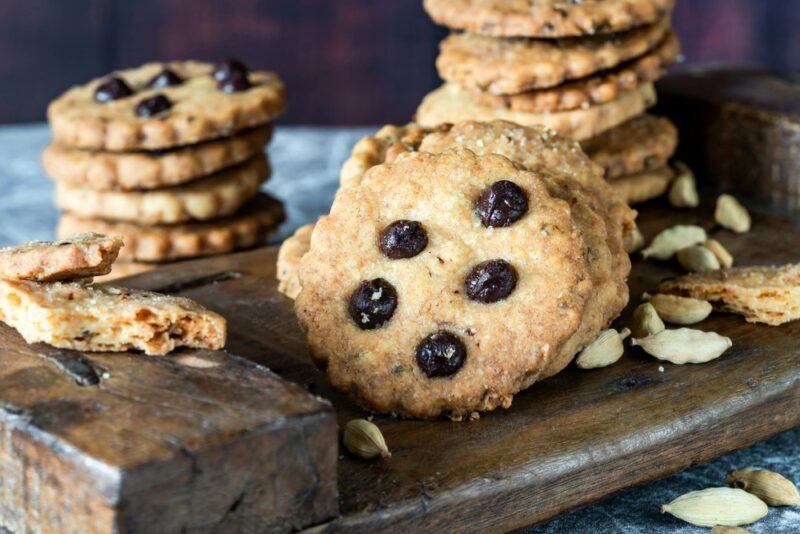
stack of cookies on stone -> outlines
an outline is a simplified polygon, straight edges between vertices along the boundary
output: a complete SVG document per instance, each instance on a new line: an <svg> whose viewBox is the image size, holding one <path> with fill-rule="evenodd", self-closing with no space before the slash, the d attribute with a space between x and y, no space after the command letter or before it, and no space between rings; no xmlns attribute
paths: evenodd
<svg viewBox="0 0 800 534"><path fill-rule="evenodd" d="M44 167L56 184L55 202L64 212L57 231L60 237L87 231L121 235L126 243L119 256L127 267L113 272L121 274L144 269L152 264L232 251L258 244L283 220L281 204L258 190L270 176L270 167L264 150L272 135L272 122L285 108L284 84L273 72L249 71L241 62L230 60L216 66L195 61L146 64L138 68L124 70L70 89L49 105L48 115L54 138L43 154Z"/></svg>
<svg viewBox="0 0 800 534"><path fill-rule="evenodd" d="M281 247L277 269L281 290L294 299L299 322L307 334L311 355L333 384L369 410L407 417L434 418L444 415L457 420L476 418L479 412L510 406L514 394L539 380L559 372L619 314L628 301L627 277L631 266L623 241L633 227L634 212L609 190L601 168L586 157L578 144L543 127L524 127L507 121L467 122L427 129L414 124L386 127L359 142L341 171L341 185L329 213L314 226L304 226Z"/></svg>
<svg viewBox="0 0 800 534"><path fill-rule="evenodd" d="M679 42L669 23L674 0L425 0L424 6L434 21L455 31L442 42L436 68L446 83L425 97L417 111L416 120L425 127L468 120L508 120L524 125L543 125L582 142L588 155L606 169L606 177L621 196L630 202L639 202L664 193L674 173L667 164L677 145L677 129L666 119L644 114L657 101L653 84L679 55Z"/></svg>

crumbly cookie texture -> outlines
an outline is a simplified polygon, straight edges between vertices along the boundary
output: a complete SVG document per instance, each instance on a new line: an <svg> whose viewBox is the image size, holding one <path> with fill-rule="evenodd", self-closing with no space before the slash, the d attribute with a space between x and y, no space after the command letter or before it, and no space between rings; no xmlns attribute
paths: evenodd
<svg viewBox="0 0 800 534"><path fill-rule="evenodd" d="M207 63L187 61L183 62L149 63L137 68L115 72L114 76L121 78L133 91L132 95L105 102L97 102L94 97L96 89L110 78L104 77L70 89L50 104L47 115L53 132L54 142L65 146L89 149L120 151L165 149L228 136L245 129L266 124L282 113L285 105L284 85L273 72L253 71L248 74L251 88L235 92L220 91L213 75L214 66ZM145 100L159 95L165 96L171 104L170 108L147 117L138 116L135 109ZM181 84L154 89L146 87L147 82L159 74L166 66L183 80Z"/></svg>
<svg viewBox="0 0 800 534"><path fill-rule="evenodd" d="M122 237L114 235L107 236L90 232L75 235L70 235L59 241L49 242L33 242L18 246L0 249L0 279L48 282L85 278L108 274L123 245Z"/></svg>
<svg viewBox="0 0 800 534"><path fill-rule="evenodd" d="M178 185L243 162L263 152L272 135L272 124L245 131L230 138L216 140L160 152L130 152L120 153L74 149L57 144L51 144L43 151L42 160L46 173L59 184L74 188L85 187L97 190L139 190Z"/></svg>
<svg viewBox="0 0 800 534"><path fill-rule="evenodd" d="M172 225L157 225L149 226L90 218L86 219L67 213L62 214L57 231L59 236L94 230L99 232L120 235L126 243L119 256L124 261L154 262L167 261L231 252L261 244L269 233L285 218L281 203L264 194L259 194L238 212L228 217L212 221Z"/></svg>
<svg viewBox="0 0 800 534"><path fill-rule="evenodd" d="M105 275L94 278L94 284L106 283L118 280L119 279L143 273L159 267L159 264L152 263L132 262L116 262L113 266L111 272Z"/></svg>
<svg viewBox="0 0 800 534"><path fill-rule="evenodd" d="M578 1L564 0L424 0L424 8L435 22L452 28L495 37L527 37L548 38L592 35L618 32L655 22L669 13L674 6L674 0L582 0Z"/></svg>
<svg viewBox="0 0 800 534"><path fill-rule="evenodd" d="M279 291L294 300L301 290L301 286L298 274L299 266L301 260L310 247L311 235L315 225L313 222L297 229L294 234L285 240L279 249L276 266Z"/></svg>
<svg viewBox="0 0 800 534"><path fill-rule="evenodd" d="M226 338L226 322L221 316L188 299L131 289L57 282L50 284L25 281L0 281L0 320L17 329L27 343L43 342L58 348L88 351L114 351L141 350L150 355L164 355L181 346L194 348L219 349L224 346Z"/></svg>
<svg viewBox="0 0 800 534"><path fill-rule="evenodd" d="M729 268L702 274L690 274L662 282L658 288L661 292L696 298L708 301L720 310L743 315L747 322L780 325L800 318L800 264L790 264L779 266L761 266Z"/></svg>
<svg viewBox="0 0 800 534"><path fill-rule="evenodd" d="M57 183L55 194L55 202L58 207L82 218L100 218L108 220L135 222L139 224L172 224L198 220L209 220L232 214L257 193L260 186L270 175L270 168L265 155L261 154L240 165L223 170L213 175L186 184L163 189L136 191L100 191L85 187L75 188Z"/></svg>
<svg viewBox="0 0 800 534"><path fill-rule="evenodd" d="M660 196L665 193L674 177L674 170L668 166L642 171L630 175L620 176L609 181L609 184L614 191L629 204L634 204L643 202Z"/></svg>
<svg viewBox="0 0 800 534"><path fill-rule="evenodd" d="M453 33L442 42L436 64L439 73L442 78L466 88L498 95L519 93L535 89L551 88L570 80L586 77L603 70L610 69L647 53L663 40L669 29L669 19L665 18L657 23L620 34L556 40L526 39L500 39L467 33Z"/></svg>
<svg viewBox="0 0 800 534"><path fill-rule="evenodd" d="M638 89L626 92L617 99L607 103L582 109L557 112L539 113L522 112L482 105L473 94L454 84L447 83L425 96L416 113L416 122L425 127L434 127L442 124L464 122L469 120L488 122L495 120L505 120L527 126L541 125L546 126L565 136L580 140L588 139L620 124L642 113L656 102L655 90L652 84L641 85Z"/></svg>
<svg viewBox="0 0 800 534"><path fill-rule="evenodd" d="M369 169L359 185L339 191L329 215L319 222L312 235L310 251L301 260L300 277L302 288L294 307L308 336L310 351L319 366L326 369L331 382L371 410L427 419L446 414L458 419L475 412L510 405L513 394L536 378L564 341L575 333L592 286L581 234L574 228L568 203L550 196L540 174L522 169L500 155L477 156L466 149L439 154L415 154Z"/></svg>
<svg viewBox="0 0 800 534"><path fill-rule="evenodd" d="M678 143L678 130L668 118L645 114L583 142L582 146L587 155L596 163L604 168L606 178L611 179L640 172L665 167L675 151Z"/></svg>
<svg viewBox="0 0 800 534"><path fill-rule="evenodd" d="M486 106L511 109L516 111L537 113L542 112L564 111L612 102L625 92L635 90L643 84L655 82L664 74L666 67L673 63L679 54L680 47L676 36L671 33L656 49L640 57L614 69L588 78L568 82L553 88L536 90L510 95L495 95L484 92L476 92L474 96L478 102Z"/></svg>

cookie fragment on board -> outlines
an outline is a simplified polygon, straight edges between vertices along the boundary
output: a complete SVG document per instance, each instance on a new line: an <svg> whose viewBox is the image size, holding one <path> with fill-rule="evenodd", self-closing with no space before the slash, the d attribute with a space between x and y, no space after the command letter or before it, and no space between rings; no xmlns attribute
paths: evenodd
<svg viewBox="0 0 800 534"><path fill-rule="evenodd" d="M73 282L58 282L47 284L25 281L0 281L0 320L15 328L28 343L42 342L59 348L89 351L112 351L141 350L150 355L164 355L181 346L194 348L219 349L224 346L226 338L226 321L221 316L186 298L170 296L144 291L101 286L88 286Z"/></svg>
<svg viewBox="0 0 800 534"><path fill-rule="evenodd" d="M436 23L452 28L497 37L528 37L547 38L615 33L655 22L670 12L674 6L674 0L575 0L571 1L555 0L424 0L424 9Z"/></svg>
<svg viewBox="0 0 800 534"><path fill-rule="evenodd" d="M720 310L743 315L747 322L780 325L800 318L800 264L789 264L780 266L763 266L737 267L705 273L691 274L667 280L660 284L659 291L708 301L716 308Z"/></svg>
<svg viewBox="0 0 800 534"><path fill-rule="evenodd" d="M108 274L123 245L122 237L114 235L109 236L88 232L76 235L68 234L61 241L47 242L33 242L18 246L0 249L0 279L48 282L84 278Z"/></svg>

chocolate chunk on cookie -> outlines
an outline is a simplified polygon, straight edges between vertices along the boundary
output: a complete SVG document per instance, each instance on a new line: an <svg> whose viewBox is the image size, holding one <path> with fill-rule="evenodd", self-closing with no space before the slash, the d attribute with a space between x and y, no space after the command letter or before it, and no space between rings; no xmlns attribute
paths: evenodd
<svg viewBox="0 0 800 534"><path fill-rule="evenodd" d="M185 62L151 63L137 68L117 71L112 79L104 78L71 88L50 104L48 114L55 142L62 145L79 148L110 151L161 150L229 136L245 129L266 124L284 111L285 99L283 82L273 73L257 71L247 73L234 69L220 80L215 79L215 68L210 64L192 61Z"/></svg>
<svg viewBox="0 0 800 534"><path fill-rule="evenodd" d="M452 28L495 37L525 37L550 38L615 33L639 26L653 23L671 12L675 0L434 0L424 0L424 8L435 22Z"/></svg>
<svg viewBox="0 0 800 534"><path fill-rule="evenodd" d="M294 306L307 336L311 354L336 387L348 392L369 409L425 419L445 414L458 419L478 411L509 405L513 394L544 372L563 344L578 331L593 285L584 236L575 226L569 202L551 195L545 171L530 171L504 157L490 153L480 156L453 143L444 153L402 153L392 163L371 167L359 184L339 190L329 215L320 220L298 270L301 289ZM485 226L476 207L487 190L497 193L488 213L499 213L502 224ZM400 253L400 259L386 253L385 241L403 244L389 249Z"/></svg>

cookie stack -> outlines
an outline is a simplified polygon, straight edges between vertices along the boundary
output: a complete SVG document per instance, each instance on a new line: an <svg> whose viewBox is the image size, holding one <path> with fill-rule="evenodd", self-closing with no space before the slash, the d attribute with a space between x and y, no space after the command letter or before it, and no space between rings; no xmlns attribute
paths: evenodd
<svg viewBox="0 0 800 534"><path fill-rule="evenodd" d="M120 71L69 90L49 105L48 115L54 138L42 155L46 172L56 183L55 203L64 211L57 230L60 237L88 231L122 236L125 244L119 255L123 266L113 274L126 274L147 268L152 264L228 252L258 244L284 219L281 204L258 190L270 176L270 167L264 150L272 135L272 122L285 108L284 84L273 72L249 71L241 62L230 60L216 66L195 61L146 64L138 68Z"/></svg>
<svg viewBox="0 0 800 534"><path fill-rule="evenodd" d="M444 85L427 95L417 110L416 121L426 127L466 120L484 121L502 119L525 125L543 125L582 142L588 155L606 169L606 177L628 202L639 202L664 193L674 173L667 164L677 145L677 129L666 119L644 114L657 101L653 84L679 55L679 42L669 23L674 0L588 0L571 2L556 0L424 0L425 8L434 21L455 31L442 42L436 64Z"/></svg>
<svg viewBox="0 0 800 534"><path fill-rule="evenodd" d="M413 125L383 127L376 135L361 139L342 168L341 185L330 212L314 226L304 226L280 248L277 269L281 291L296 299L295 310L308 338L310 353L332 382L369 410L409 417L434 418L445 415L458 420L477 417L478 412L510 406L514 394L541 379L560 372L580 349L595 339L627 303L630 262L624 246L624 236L633 226L634 212L608 189L601 168L591 162L574 141L557 135L545 127L524 127L507 121L467 122L428 129Z"/></svg>

